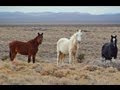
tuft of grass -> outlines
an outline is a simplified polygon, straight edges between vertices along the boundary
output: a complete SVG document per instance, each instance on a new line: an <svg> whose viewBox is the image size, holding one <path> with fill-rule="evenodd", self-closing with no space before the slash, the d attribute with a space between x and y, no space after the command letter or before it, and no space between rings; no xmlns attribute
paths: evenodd
<svg viewBox="0 0 120 90"><path fill-rule="evenodd" d="M10 68L10 65L8 64L4 64L4 67L9 68Z"/></svg>
<svg viewBox="0 0 120 90"><path fill-rule="evenodd" d="M77 59L80 64L85 58L85 54L81 54L77 56Z"/></svg>
<svg viewBox="0 0 120 90"><path fill-rule="evenodd" d="M3 61L7 60L9 57L8 56L4 56L0 59Z"/></svg>

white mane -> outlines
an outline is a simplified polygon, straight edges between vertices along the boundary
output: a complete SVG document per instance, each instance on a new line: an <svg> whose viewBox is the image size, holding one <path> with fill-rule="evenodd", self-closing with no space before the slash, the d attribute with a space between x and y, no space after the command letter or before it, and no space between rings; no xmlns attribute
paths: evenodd
<svg viewBox="0 0 120 90"><path fill-rule="evenodd" d="M79 31L75 33L70 37L70 41L74 42L72 41L77 39L75 39L77 34L80 33L82 35L81 29L79 29ZM80 39L82 38L80 37L79 37Z"/></svg>

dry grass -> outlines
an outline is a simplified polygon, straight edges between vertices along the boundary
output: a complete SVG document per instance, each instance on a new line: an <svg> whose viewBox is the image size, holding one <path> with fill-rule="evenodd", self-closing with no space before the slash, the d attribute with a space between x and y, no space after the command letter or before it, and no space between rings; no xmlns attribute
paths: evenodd
<svg viewBox="0 0 120 90"><path fill-rule="evenodd" d="M1 58L0 65L0 84L8 85L6 84L15 85L13 84L23 85L49 85L47 84L54 85L93 85L104 84L108 85L115 84L119 84L120 86L120 60L119 62L120 56L120 52L118 52L118 58L117 60L112 62L112 63L108 61L106 62L101 62L101 49L102 45L106 42L109 42L111 33L112 34L117 34L118 36L118 48L120 48L120 41L119 43L120 37L120 27L118 26L92 26L82 25L84 26L78 25L48 25L42 25L22 26L17 26L13 25L15 26L0 26L0 60ZM81 43L79 52L81 56L78 58L82 60L81 64L77 62L71 65L68 64L68 56L65 58L64 65L56 66L56 44L57 40L63 37L71 38L69 37L78 29L84 29L84 30ZM42 45L39 46L39 50L36 57L36 63L34 64L30 63L29 65L27 62L27 56L20 55L18 54L16 58L17 64L12 64L9 59L9 52L8 43L14 40L28 41L29 40L34 38L37 34L37 32L42 32L44 33L44 37Z"/></svg>

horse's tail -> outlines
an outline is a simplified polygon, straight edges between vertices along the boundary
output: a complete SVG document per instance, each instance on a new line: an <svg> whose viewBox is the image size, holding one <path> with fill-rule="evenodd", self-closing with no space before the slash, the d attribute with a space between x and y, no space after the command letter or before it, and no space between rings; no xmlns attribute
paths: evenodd
<svg viewBox="0 0 120 90"><path fill-rule="evenodd" d="M9 51L9 56L11 60L11 51Z"/></svg>
<svg viewBox="0 0 120 90"><path fill-rule="evenodd" d="M11 48L11 42L9 45L9 51L10 49L9 54L10 60L12 60Z"/></svg>
<svg viewBox="0 0 120 90"><path fill-rule="evenodd" d="M60 53L59 48L59 42L58 40L56 49L57 55L57 65L58 65L60 58L59 59L60 55L59 51Z"/></svg>
<svg viewBox="0 0 120 90"><path fill-rule="evenodd" d="M56 52L58 52L58 41L56 47Z"/></svg>

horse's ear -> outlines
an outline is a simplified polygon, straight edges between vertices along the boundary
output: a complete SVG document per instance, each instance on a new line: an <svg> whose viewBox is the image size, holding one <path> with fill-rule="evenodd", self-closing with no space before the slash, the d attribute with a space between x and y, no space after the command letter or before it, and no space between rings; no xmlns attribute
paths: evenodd
<svg viewBox="0 0 120 90"><path fill-rule="evenodd" d="M40 35L39 31L38 33L38 37Z"/></svg>
<svg viewBox="0 0 120 90"><path fill-rule="evenodd" d="M110 36L113 37L113 35Z"/></svg>
<svg viewBox="0 0 120 90"><path fill-rule="evenodd" d="M82 30L81 29L77 29L77 32L81 32Z"/></svg>
<svg viewBox="0 0 120 90"><path fill-rule="evenodd" d="M43 33L40 34L43 35Z"/></svg>
<svg viewBox="0 0 120 90"><path fill-rule="evenodd" d="M80 32L83 30L79 29L79 33Z"/></svg>
<svg viewBox="0 0 120 90"><path fill-rule="evenodd" d="M82 32L84 32L83 28L81 31Z"/></svg>

